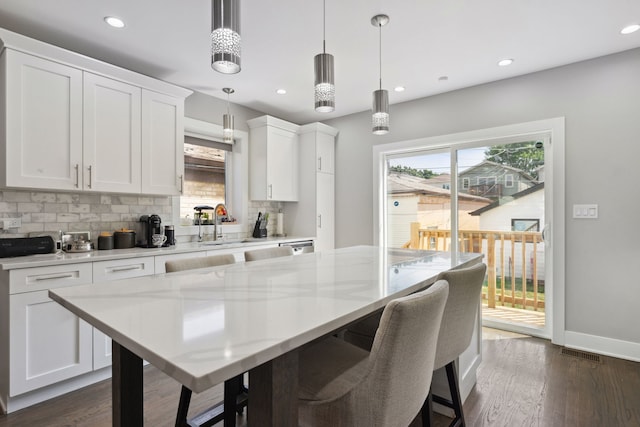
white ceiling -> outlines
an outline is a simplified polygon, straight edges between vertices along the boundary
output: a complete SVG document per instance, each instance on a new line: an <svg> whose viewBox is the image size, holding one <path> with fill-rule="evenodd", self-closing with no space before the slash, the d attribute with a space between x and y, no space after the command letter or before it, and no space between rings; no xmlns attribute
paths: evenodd
<svg viewBox="0 0 640 427"><path fill-rule="evenodd" d="M390 16L390 23L382 29L383 88L389 90L392 104L537 71L633 48L640 47L640 31L627 36L619 34L621 27L640 22L640 1L634 0L368 0L326 0L326 50L335 56L336 90L336 110L330 114L316 113L313 108L313 57L322 51L322 0L241 0L242 72L234 75L224 75L211 70L209 50L210 0L0 0L0 26L7 29L185 87L224 99L223 87L235 88L230 101L300 124L332 118L370 109L372 92L378 85L378 30L369 23L372 16L382 12ZM125 19L126 28L118 30L107 26L102 20L109 14ZM514 65L499 68L495 63L503 58L514 58ZM396 93L392 89L399 84L406 87L406 92ZM287 95L276 95L276 88L286 88ZM447 76L449 80L439 81L440 76Z"/></svg>

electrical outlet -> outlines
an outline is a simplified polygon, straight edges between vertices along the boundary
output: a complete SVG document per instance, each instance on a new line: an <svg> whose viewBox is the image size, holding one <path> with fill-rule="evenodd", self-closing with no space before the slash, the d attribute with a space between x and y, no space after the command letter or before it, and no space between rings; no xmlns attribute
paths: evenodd
<svg viewBox="0 0 640 427"><path fill-rule="evenodd" d="M2 228L6 230L6 229L15 228L20 228L21 226L21 218L5 218L1 220L2 226Z"/></svg>

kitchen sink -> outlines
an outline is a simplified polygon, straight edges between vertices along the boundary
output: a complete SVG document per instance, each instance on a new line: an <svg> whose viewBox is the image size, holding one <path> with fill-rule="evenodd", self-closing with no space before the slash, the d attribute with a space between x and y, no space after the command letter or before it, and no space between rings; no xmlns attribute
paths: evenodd
<svg viewBox="0 0 640 427"><path fill-rule="evenodd" d="M230 244L246 243L251 241L251 239L232 239L230 240L223 240L213 241L201 242L200 245L203 246L218 246Z"/></svg>

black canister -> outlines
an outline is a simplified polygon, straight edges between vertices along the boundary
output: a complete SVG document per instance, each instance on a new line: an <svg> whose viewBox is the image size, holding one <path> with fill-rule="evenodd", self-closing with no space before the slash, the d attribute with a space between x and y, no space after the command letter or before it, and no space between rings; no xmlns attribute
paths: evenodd
<svg viewBox="0 0 640 427"><path fill-rule="evenodd" d="M175 235L174 226L172 225L168 225L164 227L164 233L167 239L166 242L169 245L175 245L176 241L175 240Z"/></svg>
<svg viewBox="0 0 640 427"><path fill-rule="evenodd" d="M98 249L101 250L109 250L114 249L114 238L112 234L108 234L104 233L98 236Z"/></svg>

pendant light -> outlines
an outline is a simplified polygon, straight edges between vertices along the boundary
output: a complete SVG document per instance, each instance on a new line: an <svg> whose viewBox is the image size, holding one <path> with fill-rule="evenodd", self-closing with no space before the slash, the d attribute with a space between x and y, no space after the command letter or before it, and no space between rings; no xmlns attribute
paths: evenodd
<svg viewBox="0 0 640 427"><path fill-rule="evenodd" d="M388 133L389 129L389 108L388 91L382 89L382 73L381 42L382 38L381 33L381 28L389 22L389 17L383 14L379 14L371 18L372 25L379 28L379 89L373 92L372 123L372 130L374 135L380 135Z"/></svg>
<svg viewBox="0 0 640 427"><path fill-rule="evenodd" d="M222 89L227 95L227 114L223 114L223 140L225 143L229 143L233 144L234 124L234 117L230 113L229 94L234 93L234 89L230 88L224 88Z"/></svg>
<svg viewBox="0 0 640 427"><path fill-rule="evenodd" d="M323 0L323 53L316 55L314 59L315 77L315 110L318 112L332 112L335 108L335 96L334 73L334 59L332 55L326 53L325 47L326 43L325 38L325 18L326 0Z"/></svg>
<svg viewBox="0 0 640 427"><path fill-rule="evenodd" d="M241 69L240 63L241 55L240 16L240 0L212 0L212 19L211 42L212 68L217 71L226 74L233 74L238 73Z"/></svg>

